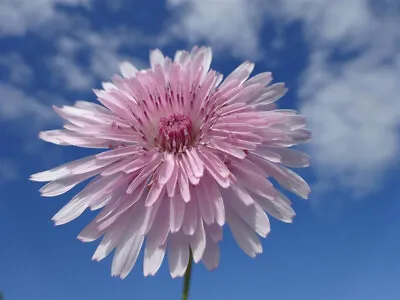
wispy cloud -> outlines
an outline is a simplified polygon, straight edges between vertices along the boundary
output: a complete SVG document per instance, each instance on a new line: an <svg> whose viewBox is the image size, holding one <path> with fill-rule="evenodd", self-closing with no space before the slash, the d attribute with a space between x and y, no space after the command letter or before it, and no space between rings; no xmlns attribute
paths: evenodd
<svg viewBox="0 0 400 300"><path fill-rule="evenodd" d="M52 122L56 119L52 111L51 106L46 105L41 101L27 94L22 90L10 84L0 82L0 121L6 122L24 118L29 118L31 126L35 124L41 125L43 123Z"/></svg>
<svg viewBox="0 0 400 300"><path fill-rule="evenodd" d="M6 80L14 84L21 85L26 85L30 83L32 79L33 75L33 70L26 62L22 56L16 53L9 53L0 57L0 71L3 67L6 70L7 76Z"/></svg>
<svg viewBox="0 0 400 300"><path fill-rule="evenodd" d="M30 164L28 156L33 153L39 153L42 149L42 144L37 140L38 131L54 126L60 126L60 122L49 103L49 96L44 93L37 93L38 98L27 93L19 87L14 86L8 83L0 82L0 125L2 133L0 136L0 142L3 148L0 154L0 182L17 180L24 176L21 174L26 165ZM57 151L38 158L39 160L57 156ZM54 101L54 97L50 98Z"/></svg>
<svg viewBox="0 0 400 300"><path fill-rule="evenodd" d="M260 57L260 31L263 25L263 20L265 5L265 1L259 0L230 0L232 1L222 0L217 1L211 0L198 1L196 0L167 0L167 6L173 14L171 22L171 27L167 33L172 38L181 38L187 40L192 43L207 43L213 46L216 51L226 51L235 56L255 59Z"/></svg>
<svg viewBox="0 0 400 300"><path fill-rule="evenodd" d="M88 6L92 0L46 0L24 1L5 0L0 2L0 35L24 35L27 31L48 30L53 30L57 28L61 28L69 25L70 21L62 11L59 6L69 7L80 6ZM46 26L50 24L52 26Z"/></svg>
<svg viewBox="0 0 400 300"><path fill-rule="evenodd" d="M134 47L144 42L143 39L139 39L140 33L130 30L120 28L104 31L94 31L85 27L78 30L68 31L56 41L57 53L54 57L49 58L51 69L58 77L59 81L65 82L68 89L81 91L88 90L94 87L99 80L109 80L113 74L118 73L118 66L121 61L128 59L138 67L144 67L146 64L141 59L129 57L121 51L121 47ZM87 56L87 62L82 62L79 56L83 54ZM133 43L136 39L142 42Z"/></svg>
<svg viewBox="0 0 400 300"><path fill-rule="evenodd" d="M378 9L372 6L373 2L365 0L345 1L347 0L331 1L311 0L291 1L282 1L276 14L287 22L298 21L304 23L304 32L311 49L309 64L301 79L302 85L299 96L302 101L301 111L310 117L314 138L310 148L312 152L319 181L316 188L325 192L335 190L338 186L348 189L356 195L363 195L379 187L382 178L393 164L397 161L400 148L399 132L400 124L400 102L398 96L400 92L400 53L399 10L394 9L397 4L388 1L380 3Z"/></svg>

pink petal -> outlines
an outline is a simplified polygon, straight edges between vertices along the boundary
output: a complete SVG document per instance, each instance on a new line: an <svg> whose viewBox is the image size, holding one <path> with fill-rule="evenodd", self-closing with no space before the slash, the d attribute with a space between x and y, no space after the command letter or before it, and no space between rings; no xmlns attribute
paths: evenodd
<svg viewBox="0 0 400 300"><path fill-rule="evenodd" d="M170 229L172 233L179 231L182 225L185 213L185 203L181 197L180 194L176 194L173 198L170 198Z"/></svg>
<svg viewBox="0 0 400 300"><path fill-rule="evenodd" d="M81 241L84 242L91 242L96 240L100 238L103 234L104 233L100 230L99 230L97 222L97 218L95 218L80 232L77 238Z"/></svg>
<svg viewBox="0 0 400 300"><path fill-rule="evenodd" d="M47 184L40 189L42 196L47 197L52 197L60 195L66 193L81 182L93 176L97 175L97 173L101 172L102 169L98 170L97 170L87 173L78 175L74 175L57 180L51 182Z"/></svg>
<svg viewBox="0 0 400 300"><path fill-rule="evenodd" d="M225 204L233 209L236 213L238 218L242 219L243 221L262 237L266 237L270 231L270 225L268 217L262 208L256 203L252 205L248 206L244 205L234 197L231 198L233 199Z"/></svg>
<svg viewBox="0 0 400 300"><path fill-rule="evenodd" d="M281 185L288 190L296 194L300 197L307 199L309 194L311 190L307 183L301 177L291 170L285 167L276 165L265 160L266 171L278 181L280 185Z"/></svg>
<svg viewBox="0 0 400 300"><path fill-rule="evenodd" d="M166 245L159 246L149 245L149 244L147 239L144 254L143 270L144 276L155 275L159 269L161 265L164 258L166 249Z"/></svg>
<svg viewBox="0 0 400 300"><path fill-rule="evenodd" d="M194 176L199 177L203 176L204 169L202 160L200 158L195 148L191 148L186 151L188 164L189 164L193 172Z"/></svg>
<svg viewBox="0 0 400 300"><path fill-rule="evenodd" d="M81 215L88 206L87 202L83 200L79 199L77 200L72 200L59 211L57 213L52 219L55 223L57 225L62 225L67 223L75 219Z"/></svg>
<svg viewBox="0 0 400 300"><path fill-rule="evenodd" d="M271 72L263 72L265 73L260 73L252 77L243 84L244 86L248 86L253 84L257 84L268 85L272 80L273 79L272 74Z"/></svg>
<svg viewBox="0 0 400 300"><path fill-rule="evenodd" d="M173 173L175 164L175 159L173 154L172 153L164 152L164 160L160 167L158 174L158 178L159 182L163 185L167 183L171 177Z"/></svg>
<svg viewBox="0 0 400 300"><path fill-rule="evenodd" d="M191 201L190 200L190 193L188 179L185 171L183 165L182 167L182 163L180 163L180 168L178 176L178 180L180 192L184 201L187 202Z"/></svg>
<svg viewBox="0 0 400 300"><path fill-rule="evenodd" d="M214 223L214 209L213 202L211 202L215 199L211 199L207 190L207 185L206 187L204 183L202 183L192 189L195 191L197 203L198 203L200 215L202 216L202 218L206 224L210 224Z"/></svg>
<svg viewBox="0 0 400 300"><path fill-rule="evenodd" d="M170 273L173 278L182 277L186 271L189 259L189 243L187 239L183 235L179 233L174 233L176 234L171 234L169 241L168 252L168 259L169 263Z"/></svg>
<svg viewBox="0 0 400 300"><path fill-rule="evenodd" d="M203 255L206 245L206 237L203 222L200 217L197 223L197 227L193 235L191 236L190 241L190 245L192 250L194 263L195 262L196 263L200 261Z"/></svg>
<svg viewBox="0 0 400 300"><path fill-rule="evenodd" d="M143 211L140 209L135 210L123 216L108 229L99 245L96 250L92 258L94 260L100 261L110 254L112 251L120 242L126 235L126 230L130 228L132 217L136 216ZM143 206L140 207L143 209Z"/></svg>
<svg viewBox="0 0 400 300"><path fill-rule="evenodd" d="M208 187L209 191L209 197L212 204L215 218L215 221L221 226L223 226L225 222L225 211L223 199L219 188L213 180L208 176L204 178L205 182L204 184Z"/></svg>
<svg viewBox="0 0 400 300"><path fill-rule="evenodd" d="M216 243L222 240L223 234L223 227L215 223L212 224L208 225L207 224L205 228L206 234L210 239Z"/></svg>
<svg viewBox="0 0 400 300"><path fill-rule="evenodd" d="M109 255L115 247L119 240L121 235L122 235L121 230L123 228L116 228L119 229L119 233L117 230L111 230L107 232L98 246L92 258L94 260L99 261L103 259Z"/></svg>
<svg viewBox="0 0 400 300"><path fill-rule="evenodd" d="M178 180L179 173L180 167L178 163L176 163L175 162L174 167L170 180L168 180L167 184L167 188L168 196L172 198L175 194L176 187Z"/></svg>
<svg viewBox="0 0 400 300"><path fill-rule="evenodd" d="M101 174L101 176L107 176L114 175L114 174L122 172L126 167L128 165L132 162L132 158L128 158L130 157L123 159L107 167ZM139 160L135 160L135 162L137 161ZM143 167L143 166L144 165L140 166Z"/></svg>
<svg viewBox="0 0 400 300"><path fill-rule="evenodd" d="M106 214L102 215L100 219L99 217L99 222L104 222L102 221L106 220L110 223L113 223L115 221L123 214L127 211L136 203L140 200L146 187L146 186L145 182L139 185L139 187L131 194L126 194L122 196L122 198L119 203L116 202L112 204L116 207Z"/></svg>
<svg viewBox="0 0 400 300"><path fill-rule="evenodd" d="M262 253L262 247L258 237L253 230L233 212L230 209L227 214L227 218L229 226L232 232L233 236L235 240L244 252L251 257L255 257L258 254Z"/></svg>
<svg viewBox="0 0 400 300"><path fill-rule="evenodd" d="M220 258L220 252L218 244L211 240L212 239L207 238L206 243L206 248L203 254L202 259L203 262L205 266L208 270L212 270L218 267Z"/></svg>
<svg viewBox="0 0 400 300"><path fill-rule="evenodd" d="M167 237L169 233L170 225L170 204L167 198L164 198L158 211L147 237L150 241L150 243L159 246L163 245L166 241Z"/></svg>
<svg viewBox="0 0 400 300"><path fill-rule="evenodd" d="M254 103L264 105L272 103L284 96L285 94L288 90L285 86L284 83L277 83L268 87L263 90L263 94L257 99L255 99Z"/></svg>
<svg viewBox="0 0 400 300"><path fill-rule="evenodd" d="M135 264L142 246L144 240L144 236L142 234L139 229L145 215L143 209L145 208L141 205L136 207L137 209L132 212L130 216L132 221L126 224L125 231L120 238L116 247L116 251L114 255L112 266L112 276L119 276L123 279L127 276Z"/></svg>
<svg viewBox="0 0 400 300"><path fill-rule="evenodd" d="M252 152L264 159L271 161L269 162L280 163L282 159L282 156L277 153L272 151L266 147L265 147L262 145L260 145L253 151Z"/></svg>
<svg viewBox="0 0 400 300"><path fill-rule="evenodd" d="M49 131L44 131L39 134L39 138L43 140L54 144L66 146L67 145L72 145L80 147L95 148L105 148L109 144L106 139L102 139L90 137L83 136L78 133L68 130L51 130Z"/></svg>
<svg viewBox="0 0 400 300"><path fill-rule="evenodd" d="M96 155L96 158L101 159L120 158L125 156L139 153L141 150L135 145L131 145L133 146L130 146L119 148L113 150L100 153Z"/></svg>
<svg viewBox="0 0 400 300"><path fill-rule="evenodd" d="M196 201L191 201L187 203L186 204L185 209L185 213L182 225L182 231L187 235L193 235L195 231L199 217L197 205L198 204L194 202Z"/></svg>
<svg viewBox="0 0 400 300"><path fill-rule="evenodd" d="M229 170L225 165L212 151L205 147L200 149L199 153L202 160L207 169L212 169L223 178L227 178L230 174Z"/></svg>
<svg viewBox="0 0 400 300"><path fill-rule="evenodd" d="M180 162L189 180L193 185L197 185L199 182L199 177L196 176L193 171L192 166L190 163L188 158L187 155L182 155L181 158Z"/></svg>
<svg viewBox="0 0 400 300"><path fill-rule="evenodd" d="M222 141L214 139L212 142L212 147L213 147L218 150L224 152L233 156L237 158L241 159L245 158L246 154L240 149L235 147L228 143L226 143Z"/></svg>
<svg viewBox="0 0 400 300"><path fill-rule="evenodd" d="M238 183L240 182L236 182L230 186L231 190L236 194L237 199L238 199L244 204L247 206L254 204L254 201L247 191L243 186Z"/></svg>
<svg viewBox="0 0 400 300"><path fill-rule="evenodd" d="M275 218L283 222L288 223L292 223L292 218L296 215L294 211L288 203L283 200L282 200L285 196L280 193L277 193L277 195L276 199L268 199L261 196L255 195L254 196L254 200L269 214Z"/></svg>
<svg viewBox="0 0 400 300"><path fill-rule="evenodd" d="M127 193L130 194L144 181L147 181L149 177L154 171L158 166L160 162L157 160L153 160L153 161L146 165L142 170L135 178L131 183L127 190Z"/></svg>
<svg viewBox="0 0 400 300"><path fill-rule="evenodd" d="M254 64L250 62L246 61L240 65L226 78L224 82L225 84L231 80L233 79L237 79L238 80L242 83L247 80L254 68Z"/></svg>
<svg viewBox="0 0 400 300"><path fill-rule="evenodd" d="M113 158L102 161L97 160L95 156L90 156L82 159L76 160L53 169L35 174L31 176L31 180L40 182L57 180L63 178L68 177L72 175L76 175L83 174L95 171L103 168L115 162L119 158Z"/></svg>
<svg viewBox="0 0 400 300"><path fill-rule="evenodd" d="M230 174L229 170L225 167L221 168L221 164L218 170L218 165L214 164L212 164L212 156L208 157L207 154L202 154L204 153L200 152L201 157L208 172L221 187L225 188L229 187L230 183L228 178L224 176L226 174L225 169L228 170L229 174Z"/></svg>
<svg viewBox="0 0 400 300"><path fill-rule="evenodd" d="M236 170L240 170L241 173L245 173L249 176L251 177L256 176L266 178L268 175L266 171L261 168L255 163L248 159L244 159L242 160L234 159L236 160L231 160L231 164L234 168Z"/></svg>
<svg viewBox="0 0 400 300"><path fill-rule="evenodd" d="M270 199L274 199L276 195L276 190L270 181L262 177L258 176L254 174L244 172L243 169L239 169L232 167L233 172L234 171L236 179L244 186L253 193L258 194L262 196Z"/></svg>
<svg viewBox="0 0 400 300"><path fill-rule="evenodd" d="M163 190L165 191L165 187L157 180L155 180L152 185L146 199L145 205L149 207L150 206L151 206L157 201L161 198L160 196Z"/></svg>
<svg viewBox="0 0 400 300"><path fill-rule="evenodd" d="M138 233L134 233L122 246L117 247L116 252L114 256L112 267L112 276L119 276L123 279L127 277L130 272L135 264L142 246L144 239L144 237Z"/></svg>
<svg viewBox="0 0 400 300"><path fill-rule="evenodd" d="M281 157L279 162L287 166L292 167L308 167L310 164L310 157L306 154L302 152L295 150L286 148L278 147L267 147L269 146L265 147L265 148L272 152L277 154Z"/></svg>

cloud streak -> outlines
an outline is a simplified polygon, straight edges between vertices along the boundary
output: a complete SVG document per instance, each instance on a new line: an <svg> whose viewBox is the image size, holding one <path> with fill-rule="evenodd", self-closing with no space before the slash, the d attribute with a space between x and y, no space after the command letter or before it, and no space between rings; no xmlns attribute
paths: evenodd
<svg viewBox="0 0 400 300"><path fill-rule="evenodd" d="M396 161L400 146L399 136L400 116L400 102L398 98L400 91L400 32L394 29L400 25L398 17L389 6L380 14L375 11L370 2L365 0L347 1L323 1L301 0L298 7L286 1L282 10L286 15L286 20L301 20L304 24L304 31L312 49L308 66L303 75L299 96L302 101L301 111L310 117L314 138L311 148L319 181L317 188L325 192L331 192L339 186L350 191L356 196L362 196L379 188L382 179L392 164Z"/></svg>
<svg viewBox="0 0 400 300"><path fill-rule="evenodd" d="M201 1L193 0L167 0L167 6L173 14L171 27L168 33L171 37L179 38L187 40L191 43L206 43L212 45L215 51L227 51L231 54L237 57L245 57L255 59L261 57L260 44L260 31L263 25L264 7L264 1L260 0L233 0L229 1L219 0L220 1L208 0Z"/></svg>
<svg viewBox="0 0 400 300"><path fill-rule="evenodd" d="M0 2L0 35L6 35L20 36L25 34L29 31L49 30L50 29L61 28L69 25L70 22L59 6L70 7L83 6L88 7L91 1L92 0L46 0L24 1L5 0ZM47 27L51 24L50 28Z"/></svg>

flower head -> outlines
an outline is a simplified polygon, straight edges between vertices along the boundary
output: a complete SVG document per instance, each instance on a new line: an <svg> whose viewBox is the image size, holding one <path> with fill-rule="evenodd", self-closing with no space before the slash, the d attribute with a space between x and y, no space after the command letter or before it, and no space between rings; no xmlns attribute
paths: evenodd
<svg viewBox="0 0 400 300"><path fill-rule="evenodd" d="M209 270L217 267L219 260L219 242L222 238L222 228L227 222L235 239L244 252L253 257L263 251L258 235L265 238L271 229L266 212L284 222L290 222L295 214L288 199L267 179L272 176L283 187L304 198L308 196L310 188L302 178L286 167L304 167L309 165L309 156L288 147L310 140L311 133L304 128L306 119L292 110L276 110L274 104L287 90L282 82L269 85L272 80L271 73L262 73L250 78L254 65L248 61L242 64L223 81L223 76L210 68L212 54L210 48L196 47L190 52L178 51L173 61L156 49L150 53L151 69L139 70L127 62L120 64L122 76L115 76L112 83L103 83L103 89L94 91L101 105L79 101L74 105L54 109L65 121L64 129L42 132L39 137L54 144L107 149L102 152L32 176L31 180L43 182L51 181L40 190L43 196L51 197L65 193L86 179L95 178L52 218L58 226L69 222L81 215L86 209L101 210L96 217L77 237L86 242L102 239L92 259L101 260L115 249L111 274L125 278L132 269L142 248L144 248L144 275L155 275L167 252L171 276L183 276L188 263L190 248L195 262L202 261Z"/></svg>

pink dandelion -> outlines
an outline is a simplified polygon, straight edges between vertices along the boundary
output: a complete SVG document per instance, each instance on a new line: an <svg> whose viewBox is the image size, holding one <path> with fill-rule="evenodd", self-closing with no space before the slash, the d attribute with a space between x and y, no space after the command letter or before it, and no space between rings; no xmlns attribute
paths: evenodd
<svg viewBox="0 0 400 300"><path fill-rule="evenodd" d="M191 256L196 263L202 261L208 269L217 268L220 252L218 243L222 240L222 227L227 223L236 241L247 255L254 257L263 250L258 236L266 237L271 229L267 213L281 221L290 223L295 214L288 199L267 179L274 178L281 186L305 199L311 190L303 179L286 167L307 167L310 161L308 155L288 147L308 141L312 135L305 127L305 117L297 115L295 110L277 110L274 104L287 90L282 82L269 85L273 78L268 71L249 78L254 66L250 61L242 64L223 81L223 76L210 68L212 54L210 48L196 47L190 52L178 51L173 60L163 55L159 49L150 53L151 69L139 70L127 62L120 65L122 76L114 76L112 83L103 83L103 89L94 91L101 105L79 101L74 105L54 109L65 121L64 129L41 132L40 138L53 144L106 149L102 152L31 176L33 181L50 182L41 189L42 196L50 197L62 194L89 178L95 178L52 218L57 226L67 223L78 217L88 208L101 211L77 237L85 243L102 239L93 256L95 260L102 260L115 249L112 265L112 275L125 278L133 268L140 252L144 248L144 275L155 275L167 254L171 277L184 276Z"/></svg>

